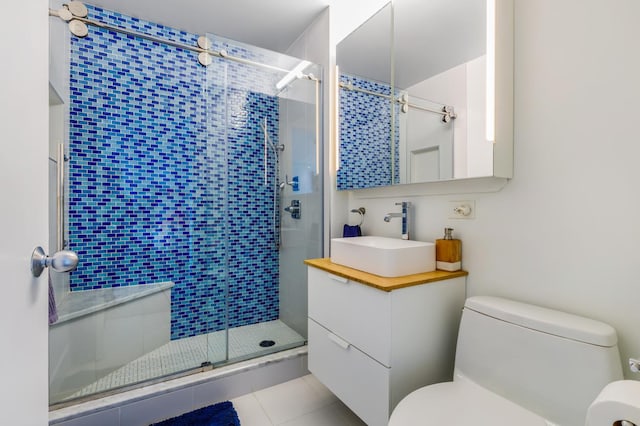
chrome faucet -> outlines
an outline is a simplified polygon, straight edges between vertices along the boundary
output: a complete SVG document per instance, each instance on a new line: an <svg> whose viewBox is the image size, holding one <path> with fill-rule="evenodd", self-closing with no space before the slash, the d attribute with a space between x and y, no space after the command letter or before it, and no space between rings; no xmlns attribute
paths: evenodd
<svg viewBox="0 0 640 426"><path fill-rule="evenodd" d="M388 213L384 218L384 222L390 222L391 218L398 217L402 218L402 239L406 240L410 240L410 234L409 230L410 226L410 213L411 202L405 201L397 203L394 204L402 206L402 213Z"/></svg>

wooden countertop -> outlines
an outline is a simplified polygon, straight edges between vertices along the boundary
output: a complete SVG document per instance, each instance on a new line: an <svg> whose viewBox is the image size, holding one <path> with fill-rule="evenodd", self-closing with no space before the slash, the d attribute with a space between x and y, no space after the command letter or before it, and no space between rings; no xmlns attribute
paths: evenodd
<svg viewBox="0 0 640 426"><path fill-rule="evenodd" d="M462 270L453 272L437 270L435 271L392 278L379 276L333 263L329 258L321 258L317 259L308 259L304 261L307 265L315 267L345 278L365 284L384 291L390 291L411 286L435 282L458 277L467 276L468 272Z"/></svg>

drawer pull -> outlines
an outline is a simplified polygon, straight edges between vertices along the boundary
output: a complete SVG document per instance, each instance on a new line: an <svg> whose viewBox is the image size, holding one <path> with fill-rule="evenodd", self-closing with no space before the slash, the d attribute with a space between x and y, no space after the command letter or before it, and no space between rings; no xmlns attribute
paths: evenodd
<svg viewBox="0 0 640 426"><path fill-rule="evenodd" d="M327 274L332 280L337 281L343 283L348 283L349 281L349 279L339 276L331 274Z"/></svg>
<svg viewBox="0 0 640 426"><path fill-rule="evenodd" d="M349 349L350 345L347 341L344 340L332 333L328 333L328 338L336 344L342 348L346 350Z"/></svg>

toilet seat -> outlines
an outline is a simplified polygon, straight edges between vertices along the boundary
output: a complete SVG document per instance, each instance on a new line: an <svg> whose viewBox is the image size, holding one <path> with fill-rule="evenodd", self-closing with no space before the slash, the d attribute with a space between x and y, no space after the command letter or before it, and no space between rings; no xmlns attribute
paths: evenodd
<svg viewBox="0 0 640 426"><path fill-rule="evenodd" d="M542 417L486 389L463 377L457 377L456 381L436 384L421 388L406 396L395 408L390 419L388 426L439 426L443 425L510 426L547 426L552 424Z"/></svg>

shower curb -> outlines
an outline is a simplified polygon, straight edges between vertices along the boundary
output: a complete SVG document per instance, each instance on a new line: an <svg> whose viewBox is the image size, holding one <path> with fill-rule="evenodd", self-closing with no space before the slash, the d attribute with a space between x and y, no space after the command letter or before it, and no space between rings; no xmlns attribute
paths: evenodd
<svg viewBox="0 0 640 426"><path fill-rule="evenodd" d="M265 356L162 382L50 411L49 416L49 425L70 426L90 426L102 424L131 426L137 424L144 425L212 404L250 393L309 374L307 367L307 346L296 348Z"/></svg>

